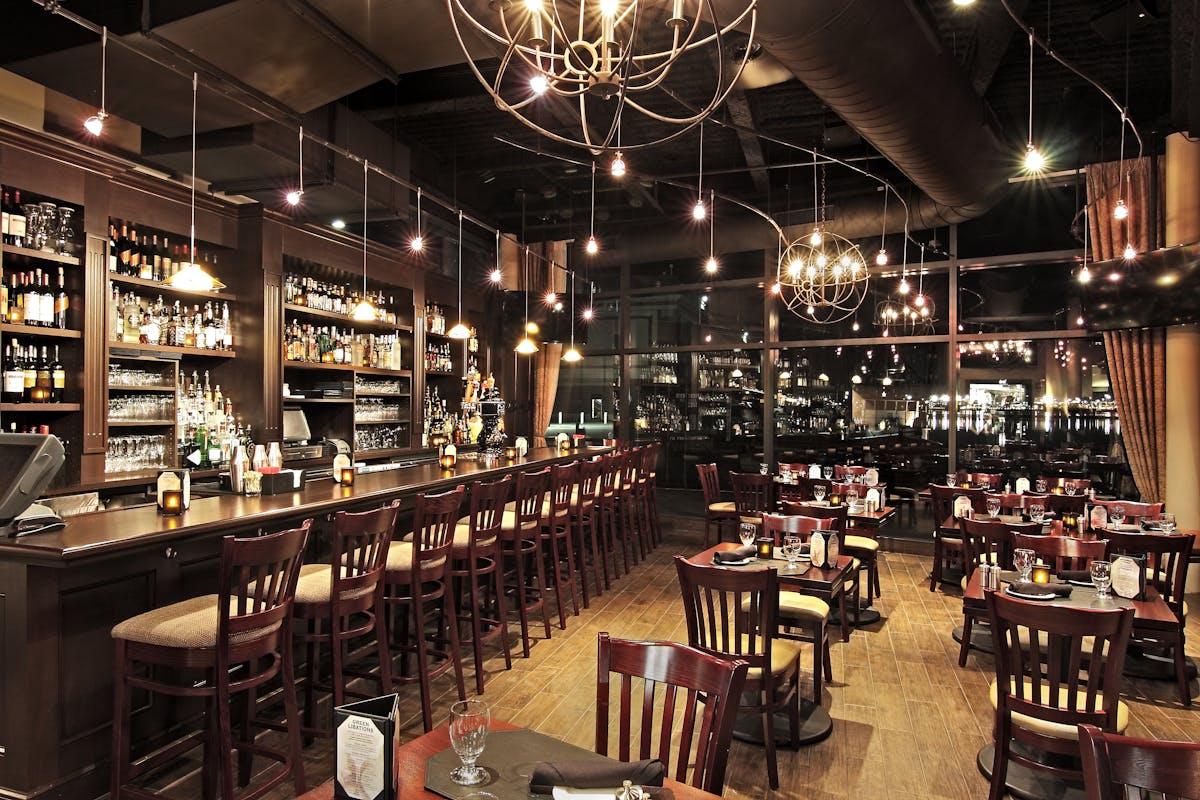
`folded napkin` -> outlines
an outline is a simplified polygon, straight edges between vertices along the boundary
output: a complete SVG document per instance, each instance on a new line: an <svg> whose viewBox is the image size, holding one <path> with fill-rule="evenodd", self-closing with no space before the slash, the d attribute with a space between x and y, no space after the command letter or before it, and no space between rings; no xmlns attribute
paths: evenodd
<svg viewBox="0 0 1200 800"><path fill-rule="evenodd" d="M1024 582L1016 581L1011 584L1010 591L1021 594L1038 595L1043 595L1049 592L1061 597L1069 597L1072 592L1072 587L1064 584L1058 584L1038 583L1030 581Z"/></svg>
<svg viewBox="0 0 1200 800"><path fill-rule="evenodd" d="M753 546L744 546L728 551L721 551L714 554L713 559L714 563L724 563L741 561L747 558L754 558L757 552Z"/></svg>
<svg viewBox="0 0 1200 800"><path fill-rule="evenodd" d="M1058 573L1058 579L1065 581L1072 581L1090 583L1091 581L1090 570L1065 570Z"/></svg>
<svg viewBox="0 0 1200 800"><path fill-rule="evenodd" d="M662 787L664 779L665 769L659 758L632 762L587 760L577 760L539 763L535 766L530 778L530 792L537 794L552 794L555 786L583 789L592 788L619 787L627 779L634 785Z"/></svg>

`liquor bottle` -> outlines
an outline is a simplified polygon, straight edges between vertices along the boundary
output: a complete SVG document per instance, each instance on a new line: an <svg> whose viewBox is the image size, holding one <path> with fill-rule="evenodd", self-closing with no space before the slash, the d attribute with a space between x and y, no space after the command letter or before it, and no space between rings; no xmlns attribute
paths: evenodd
<svg viewBox="0 0 1200 800"><path fill-rule="evenodd" d="M24 398L24 368L20 358L20 346L15 340L6 346L3 373L3 401L9 403L20 403Z"/></svg>
<svg viewBox="0 0 1200 800"><path fill-rule="evenodd" d="M34 280L35 273L31 272L26 274L24 281L23 302L25 324L36 326L40 325L40 295Z"/></svg>
<svg viewBox="0 0 1200 800"><path fill-rule="evenodd" d="M65 395L65 368L60 359L59 345L54 345L54 358L50 365L51 375L51 398L53 402L63 402Z"/></svg>
<svg viewBox="0 0 1200 800"><path fill-rule="evenodd" d="M132 248L129 237L127 224L123 221L121 224L120 233L117 242L118 266L118 272L122 275L126 276L130 275L132 259Z"/></svg>
<svg viewBox="0 0 1200 800"><path fill-rule="evenodd" d="M6 244L10 244L10 205L8 192L4 191L0 200L0 242Z"/></svg>
<svg viewBox="0 0 1200 800"><path fill-rule="evenodd" d="M9 244L15 247L26 247L26 225L27 221L21 206L20 191L15 189L13 205L9 209Z"/></svg>
<svg viewBox="0 0 1200 800"><path fill-rule="evenodd" d="M110 229L107 256L107 264L109 273L115 273L118 271L119 257L119 237L115 223L110 222Z"/></svg>
<svg viewBox="0 0 1200 800"><path fill-rule="evenodd" d="M49 402L53 393L51 366L48 356L48 348L44 344L41 349L40 357L37 363L35 378L35 392L37 399L41 402Z"/></svg>
<svg viewBox="0 0 1200 800"><path fill-rule="evenodd" d="M55 327L55 294L52 288L49 272L48 271L42 275L42 289L40 293L41 307L41 318L42 326L51 328Z"/></svg>
<svg viewBox="0 0 1200 800"><path fill-rule="evenodd" d="M67 329L67 314L70 304L69 297L65 289L65 280L64 271L61 266L58 270L58 286L54 301L54 323L56 328L63 329Z"/></svg>
<svg viewBox="0 0 1200 800"><path fill-rule="evenodd" d="M151 242L151 268L150 270L152 279L156 281L163 281L162 269L163 263L161 248L160 250L157 234L153 234Z"/></svg>
<svg viewBox="0 0 1200 800"><path fill-rule="evenodd" d="M22 363L23 369L23 402L31 402L36 385L37 375L36 348L31 346L26 349Z"/></svg>
<svg viewBox="0 0 1200 800"><path fill-rule="evenodd" d="M4 280L2 264L0 266L0 321L6 321L9 308L9 290L8 285Z"/></svg>
<svg viewBox="0 0 1200 800"><path fill-rule="evenodd" d="M141 257L141 251L135 225L131 225L129 231L129 238L127 244L127 249L129 254L128 261L128 269L126 274L132 277L138 277L140 273Z"/></svg>
<svg viewBox="0 0 1200 800"><path fill-rule="evenodd" d="M144 280L153 280L153 253L147 236L143 236L139 248L138 277Z"/></svg>
<svg viewBox="0 0 1200 800"><path fill-rule="evenodd" d="M23 311L22 276L19 272L15 272L12 276L12 285L9 294L9 304L7 310L6 318L9 323L16 324L22 324L24 320Z"/></svg>

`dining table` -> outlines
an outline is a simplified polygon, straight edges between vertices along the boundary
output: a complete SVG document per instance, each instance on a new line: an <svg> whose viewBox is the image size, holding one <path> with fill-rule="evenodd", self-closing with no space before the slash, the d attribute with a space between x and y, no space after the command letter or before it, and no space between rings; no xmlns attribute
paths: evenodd
<svg viewBox="0 0 1200 800"><path fill-rule="evenodd" d="M427 766L446 758L451 746L448 725L444 724L396 748L394 752L394 764L398 779L397 800L442 800L446 798L464 797L473 791L490 792L499 800L524 800L538 796L529 792L527 784L492 782L472 787L456 787L458 794L440 793L426 787L440 782L427 774ZM525 758L524 763L531 764L553 758L546 753L566 752L570 749L577 751L576 756L601 758L589 750L575 747L547 735L538 733L501 720L493 719L488 730L492 732L525 732L527 736L521 737L523 752L527 752L527 757L517 753L516 758ZM718 796L666 777L664 784L676 800L719 800ZM334 786L332 779L300 796L299 800L333 800ZM491 765L487 746L477 764L487 769ZM505 752L505 758L513 758L514 752ZM497 773L493 767L489 772Z"/></svg>

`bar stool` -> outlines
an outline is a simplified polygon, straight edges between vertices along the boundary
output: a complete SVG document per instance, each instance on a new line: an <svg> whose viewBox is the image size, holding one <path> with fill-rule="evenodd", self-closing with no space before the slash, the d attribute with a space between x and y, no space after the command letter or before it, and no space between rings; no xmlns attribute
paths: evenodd
<svg viewBox="0 0 1200 800"><path fill-rule="evenodd" d="M505 573L505 589L511 593L521 629L523 657L529 658L530 650L529 618L531 614L541 612L546 640L552 637L545 601L544 590L545 583L540 531L543 508L549 483L549 468L535 472L523 473L518 476L512 510L505 509L502 519L501 543L503 555L508 558L511 566Z"/></svg>
<svg viewBox="0 0 1200 800"><path fill-rule="evenodd" d="M512 668L505 603L500 538L502 534L504 510L513 482L510 475L497 481L486 483L477 481L471 484L469 517L459 520L455 530L450 574L455 582L459 621L468 625L475 667L477 694L484 693L483 643L499 637L507 670ZM493 607L490 613L487 608L489 598ZM491 629L484 633L485 624Z"/></svg>
<svg viewBox="0 0 1200 800"><path fill-rule="evenodd" d="M710 544L710 528L715 523L717 530L717 542L722 542L722 526L727 522L738 522L738 516L734 502L730 501L722 501L720 497L719 476L716 463L697 464L697 468L705 504L705 522L704 547L708 548Z"/></svg>
<svg viewBox="0 0 1200 800"><path fill-rule="evenodd" d="M631 571L628 555L623 546L620 550L622 559L618 560L617 554L620 537L618 529L617 490L625 457L623 453L615 452L603 456L601 460L602 466L601 481L597 498L599 509L599 525L605 557L612 560L614 581L620 574L620 564L623 559L625 575Z"/></svg>
<svg viewBox="0 0 1200 800"><path fill-rule="evenodd" d="M559 613L559 624L561 629L566 630L566 610L563 593L564 588L569 589L574 617L579 615L578 586L575 575L576 562L573 545L574 531L571 518L572 496L575 487L578 468L575 463L550 466L550 493L544 504L541 518L540 535L543 553L548 565L543 574L545 591L553 589Z"/></svg>
<svg viewBox="0 0 1200 800"><path fill-rule="evenodd" d="M448 563L464 491L462 485L441 494L417 494L414 516L412 541L392 542L387 555L385 574L385 602L391 614L390 625L395 637L391 646L401 652L402 675L393 677L393 683L418 683L425 733L433 729L430 680L450 670L454 672L459 700L466 698L453 592L447 592ZM431 641L427 628L429 604L441 600L435 632L440 636L446 635L449 642ZM409 654L416 655L416 675L408 674L406 668ZM430 656L440 659L440 663L431 664Z"/></svg>
<svg viewBox="0 0 1200 800"><path fill-rule="evenodd" d="M639 474L644 482L643 495L647 522L651 533L653 546L659 546L662 542L661 523L657 501L657 470L661 449L661 442L655 442L646 446L642 470Z"/></svg>
<svg viewBox="0 0 1200 800"><path fill-rule="evenodd" d="M616 519L616 545L621 548L622 555L628 565L629 559L626 555L626 548L635 565L645 558L646 553L637 531L635 507L634 488L636 477L636 463L638 456L631 450L622 453L614 487L614 507Z"/></svg>
<svg viewBox="0 0 1200 800"><path fill-rule="evenodd" d="M303 678L305 701L303 713L305 735L332 735L332 725L321 729L314 728L315 691L319 677L322 645L328 645L331 663L330 677L333 707L343 705L347 694L356 697L371 696L346 689L346 675L378 679L382 694L390 693L392 688L383 599L383 574L400 504L398 499L387 506L361 513L338 512L334 518L331 564L306 564L301 569L295 596L294 617L307 623L298 638L305 643L307 652L307 675ZM348 643L373 635L380 664L378 671L347 671L344 666L346 660L356 660L369 653L367 646L347 651ZM340 570L333 570L332 564L342 565Z"/></svg>
<svg viewBox="0 0 1200 800"><path fill-rule="evenodd" d="M607 557L601 553L598 529L599 511L597 501L604 466L601 460L582 460L579 464L578 480L571 511L571 520L575 534L575 545L579 566L585 608L589 607L587 588L589 562L595 582L596 596L600 596L604 590L611 588ZM603 586L601 582L601 572L603 572Z"/></svg>
<svg viewBox="0 0 1200 800"><path fill-rule="evenodd" d="M131 781L201 743L205 746L202 773L203 797L214 796L214 781L223 800L232 800L234 791L233 749L238 751L238 785L248 785L253 754L278 762L282 768L251 791L257 797L291 776L297 796L306 792L302 761L300 720L296 698L290 633L293 599L312 520L307 520L298 528L256 538L223 538L217 592L148 611L121 622L112 629L115 649L111 798L162 796L131 785ZM131 759L131 702L135 688L180 698L205 699L205 726L134 764ZM255 688L277 677L281 677L287 727L288 749L287 753L257 745L250 730ZM240 741L232 742L231 696L248 693ZM158 673L202 669L206 678L199 684L183 678L177 683L168 682ZM246 665L244 671L231 678L231 667Z"/></svg>

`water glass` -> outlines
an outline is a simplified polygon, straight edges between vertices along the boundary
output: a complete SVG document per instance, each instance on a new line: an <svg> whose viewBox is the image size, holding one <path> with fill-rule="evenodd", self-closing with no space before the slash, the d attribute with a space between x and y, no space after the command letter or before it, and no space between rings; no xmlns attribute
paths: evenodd
<svg viewBox="0 0 1200 800"><path fill-rule="evenodd" d="M769 474L769 465L766 463L760 463L760 474L765 476Z"/></svg>
<svg viewBox="0 0 1200 800"><path fill-rule="evenodd" d="M999 498L989 497L986 500L986 509L989 516L994 517L998 516L1001 506Z"/></svg>
<svg viewBox="0 0 1200 800"><path fill-rule="evenodd" d="M827 492L825 485L821 484L812 485L812 497L817 502L821 502L825 499Z"/></svg>
<svg viewBox="0 0 1200 800"><path fill-rule="evenodd" d="M1031 503L1027 508L1031 521L1039 524L1044 520L1045 509L1043 504L1039 503Z"/></svg>
<svg viewBox="0 0 1200 800"><path fill-rule="evenodd" d="M750 523L741 523L739 527L739 538L743 545L749 547L754 545L757 533L755 524Z"/></svg>
<svg viewBox="0 0 1200 800"><path fill-rule="evenodd" d="M787 536L783 538L782 550L784 555L787 560L789 570L795 568L801 549L801 541L799 537L795 536Z"/></svg>
<svg viewBox="0 0 1200 800"><path fill-rule="evenodd" d="M845 494L845 501L848 506L856 506L859 500L859 494L858 490L853 484L847 487Z"/></svg>
<svg viewBox="0 0 1200 800"><path fill-rule="evenodd" d="M824 466L822 469L822 474L825 480L832 480L834 473L833 467L829 466Z"/></svg>
<svg viewBox="0 0 1200 800"><path fill-rule="evenodd" d="M1014 550L1013 555L1014 566L1017 570L1019 574L1019 581L1026 582L1030 580L1030 576L1035 557L1035 552L1031 549L1019 548Z"/></svg>
<svg viewBox="0 0 1200 800"><path fill-rule="evenodd" d="M945 474L945 481L947 486L955 486L957 482L957 478L956 474L952 473Z"/></svg>
<svg viewBox="0 0 1200 800"><path fill-rule="evenodd" d="M455 783L465 786L478 785L487 780L488 774L485 770L476 766L477 759L483 753L490 724L490 710L485 701L479 698L473 698L468 700L455 702L450 708L449 734L453 749L462 761L462 766L451 769L450 776Z"/></svg>
<svg viewBox="0 0 1200 800"><path fill-rule="evenodd" d="M1079 486L1072 482L1064 485L1064 490L1067 495L1072 496L1076 495L1079 491Z"/></svg>
<svg viewBox="0 0 1200 800"><path fill-rule="evenodd" d="M1169 534L1174 532L1176 528L1176 516L1172 513L1162 513L1158 520L1161 531Z"/></svg>
<svg viewBox="0 0 1200 800"><path fill-rule="evenodd" d="M1036 482L1036 489L1038 493L1043 494L1047 493L1048 487L1048 483L1045 479L1039 478Z"/></svg>
<svg viewBox="0 0 1200 800"><path fill-rule="evenodd" d="M1109 597L1109 588L1111 581L1110 571L1111 567L1110 562L1106 561L1092 561L1089 566L1090 577L1097 590L1097 598L1105 598Z"/></svg>
<svg viewBox="0 0 1200 800"><path fill-rule="evenodd" d="M1112 523L1117 526L1121 525L1125 522L1126 511L1123 505L1118 504L1109 507L1109 518Z"/></svg>
<svg viewBox="0 0 1200 800"><path fill-rule="evenodd" d="M786 465L782 465L780 471L781 481L786 484L791 482L791 471L790 466Z"/></svg>

